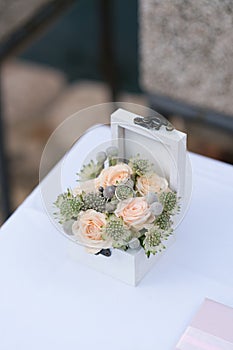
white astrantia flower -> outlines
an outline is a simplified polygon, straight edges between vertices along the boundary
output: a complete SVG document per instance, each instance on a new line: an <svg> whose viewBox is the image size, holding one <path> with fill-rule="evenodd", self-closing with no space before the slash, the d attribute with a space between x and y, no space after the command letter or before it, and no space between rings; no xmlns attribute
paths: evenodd
<svg viewBox="0 0 233 350"><path fill-rule="evenodd" d="M144 242L143 240L143 245L146 253L148 256L149 258L150 253L155 254L159 252L164 249L165 249L165 247L162 241L162 236L160 231L155 228L157 227L151 227L153 228L146 232Z"/></svg>

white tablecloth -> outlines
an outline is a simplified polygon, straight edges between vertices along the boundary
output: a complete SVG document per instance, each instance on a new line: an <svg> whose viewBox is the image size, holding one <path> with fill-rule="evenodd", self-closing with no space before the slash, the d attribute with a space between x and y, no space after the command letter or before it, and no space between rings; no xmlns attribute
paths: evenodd
<svg viewBox="0 0 233 350"><path fill-rule="evenodd" d="M141 350L169 350L173 348L205 297L233 306L233 168L229 165L196 155L191 155L193 171L193 193L189 211L176 233L177 239L137 288L129 286L70 260L67 253L67 239L56 230L45 213L41 201L39 188L34 191L3 226L0 235L0 350L62 350L99 349L108 348L112 350L130 349ZM92 145L96 139L91 135ZM107 133L101 137L110 138Z"/></svg>

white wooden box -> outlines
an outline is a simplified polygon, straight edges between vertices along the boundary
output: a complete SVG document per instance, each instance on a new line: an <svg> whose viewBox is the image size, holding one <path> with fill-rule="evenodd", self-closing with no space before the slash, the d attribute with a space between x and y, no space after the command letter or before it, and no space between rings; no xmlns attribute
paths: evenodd
<svg viewBox="0 0 233 350"><path fill-rule="evenodd" d="M135 119L142 120L143 125L143 117L120 108L111 115L112 142L119 148L120 152L124 158L128 159L138 153L146 158L151 154L151 160L155 165L155 170L160 176L164 177L168 180L169 186L172 190L177 192L177 196L181 198L181 208L180 213L173 218L174 228L180 223L186 212L189 204L192 190L192 173L191 166L187 152L187 135L171 127L164 117L155 112L151 118L152 122L154 119L154 128L147 128L135 123Z"/></svg>
<svg viewBox="0 0 233 350"><path fill-rule="evenodd" d="M145 275L155 264L159 259L163 253L163 252L153 255L148 258L147 257L144 250L140 248L136 250L129 249L125 251L118 249L112 249L112 254L109 258L102 255L98 255L88 254L85 249L85 248L71 241L70 240L69 247L69 257L74 261L85 264L87 266L130 285L136 286ZM175 239L172 235L164 244L168 248Z"/></svg>
<svg viewBox="0 0 233 350"><path fill-rule="evenodd" d="M186 144L187 138L186 134L174 129L170 130L170 125L166 126L162 124L159 128L159 122L155 123L155 129L143 127L138 124L135 124L135 119L141 119L143 125L143 117L127 111L123 109L119 109L111 115L111 120L112 140L118 147L123 157L128 159L138 153L143 157L145 149L145 158L148 158L148 155L151 154L151 161L157 160L155 171L160 175L166 177L169 183L169 187L173 190L177 191L178 196L181 196L183 200L185 196L190 197L189 189L189 184L187 181L187 168L188 164L187 159ZM153 118L164 118L158 114Z"/></svg>
<svg viewBox="0 0 233 350"><path fill-rule="evenodd" d="M165 122L159 114L155 114L151 119L153 123L149 124L150 118L146 120L145 127L142 117L123 109L117 109L111 116L112 143L119 148L120 157L128 159L138 153L146 158L151 157L152 163L156 158L156 172L160 175L166 177L169 183L169 187L173 190L177 191L178 196L180 196L182 201L181 214L173 219L175 226L184 214L190 194L187 188L188 184L186 175L187 167L186 142L186 134L173 129L169 123ZM73 260L83 263L88 266L126 283L135 286L154 265L166 250L161 253L147 257L143 249L133 250L129 249L125 251L113 249L111 257L107 257L100 255L95 256L86 252L84 247L77 245L70 241L69 254ZM168 240L162 243L167 247L174 241L174 236L170 236Z"/></svg>

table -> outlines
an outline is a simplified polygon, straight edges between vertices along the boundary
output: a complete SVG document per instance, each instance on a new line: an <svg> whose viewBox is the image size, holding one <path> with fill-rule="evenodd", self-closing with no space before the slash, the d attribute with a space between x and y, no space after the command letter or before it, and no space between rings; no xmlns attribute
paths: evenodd
<svg viewBox="0 0 233 350"><path fill-rule="evenodd" d="M38 186L1 228L0 237L0 349L5 350L21 349L26 350L55 350L99 349L108 348L112 350L130 349L139 350L169 350L173 348L205 297L233 306L233 232L232 215L233 193L232 181L233 177L233 168L229 165L191 153L193 172L193 193L189 211L176 232L177 240L167 251L152 270L136 288L129 286L70 260L67 253L68 240L55 229L44 211ZM92 133L84 137L89 137L90 145L96 143ZM110 138L110 133L103 131L105 139Z"/></svg>

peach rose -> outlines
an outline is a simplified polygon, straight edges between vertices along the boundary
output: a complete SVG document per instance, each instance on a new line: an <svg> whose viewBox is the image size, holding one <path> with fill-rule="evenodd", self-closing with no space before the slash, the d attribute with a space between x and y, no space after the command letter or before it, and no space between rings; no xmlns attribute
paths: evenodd
<svg viewBox="0 0 233 350"><path fill-rule="evenodd" d="M121 217L127 225L135 229L140 230L145 227L152 223L155 219L154 215L151 212L148 204L145 198L141 197L136 197L134 198L130 198L122 201L118 203L117 209L115 211L116 216Z"/></svg>
<svg viewBox="0 0 233 350"><path fill-rule="evenodd" d="M115 185L128 179L129 179L132 173L132 170L127 164L121 163L114 166L109 166L111 167L102 170L97 180L99 186L101 186L104 188L108 186Z"/></svg>
<svg viewBox="0 0 233 350"><path fill-rule="evenodd" d="M96 179L92 179L90 180L84 181L79 183L79 185L72 190L73 195L76 196L82 194L83 190L85 193L96 192L97 188Z"/></svg>
<svg viewBox="0 0 233 350"><path fill-rule="evenodd" d="M89 253L93 253L94 254L98 253L102 249L106 249L111 247L111 243L110 240L102 240L102 229L106 224L106 218L105 214L96 211L92 209L79 213L78 220L73 223L72 230L74 235L81 244L85 245Z"/></svg>
<svg viewBox="0 0 233 350"><path fill-rule="evenodd" d="M168 183L166 179L159 176L155 173L151 174L150 174L142 176L137 178L136 188L141 195L144 196L149 192L154 192L158 193L163 192L168 190Z"/></svg>

